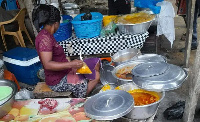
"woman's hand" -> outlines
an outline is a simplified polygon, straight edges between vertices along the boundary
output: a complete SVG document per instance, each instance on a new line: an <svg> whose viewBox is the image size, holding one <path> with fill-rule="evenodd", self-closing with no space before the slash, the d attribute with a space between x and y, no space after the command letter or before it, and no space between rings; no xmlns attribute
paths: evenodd
<svg viewBox="0 0 200 122"><path fill-rule="evenodd" d="M83 65L83 61L75 59L76 60L74 60L70 62L72 67L73 68L78 69L82 67Z"/></svg>

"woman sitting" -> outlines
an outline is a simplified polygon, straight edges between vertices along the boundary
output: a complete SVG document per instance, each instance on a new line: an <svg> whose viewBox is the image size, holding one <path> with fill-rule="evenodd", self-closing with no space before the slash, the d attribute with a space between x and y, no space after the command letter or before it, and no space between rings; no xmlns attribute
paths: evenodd
<svg viewBox="0 0 200 122"><path fill-rule="evenodd" d="M33 21L34 25L38 31L41 30L40 31L37 36L35 42L36 49L38 53L40 60L42 63L44 68L45 74L45 80L47 85L54 91L58 92L71 91L75 97L84 97L89 94L98 82L100 81L99 68L100 67L99 58L93 58L85 59L84 61L92 71L92 74L83 75L79 74L76 74L76 70L82 67L83 65L83 61L79 60L74 60L70 62L66 59L66 56L62 47L58 44L53 35L57 30L59 28L60 22L61 19L59 10L55 7L51 5L48 5L42 4L38 6L33 10ZM39 29L43 26L42 30Z"/></svg>

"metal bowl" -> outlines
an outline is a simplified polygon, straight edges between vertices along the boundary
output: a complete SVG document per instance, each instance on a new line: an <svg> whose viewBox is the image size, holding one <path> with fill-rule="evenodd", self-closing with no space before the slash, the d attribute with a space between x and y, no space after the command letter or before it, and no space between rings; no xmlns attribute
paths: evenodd
<svg viewBox="0 0 200 122"><path fill-rule="evenodd" d="M140 106L134 106L134 109L128 113L125 117L132 119L145 119L149 118L154 114L155 114L156 111L158 107L160 102L164 99L165 94L164 90L163 92L158 92L159 96L160 96L160 100L151 104ZM126 83L128 84L124 84L120 86L119 85L120 89L127 91L133 90L136 89L141 89L139 88L135 85L132 83Z"/></svg>
<svg viewBox="0 0 200 122"><path fill-rule="evenodd" d="M15 95L17 91L17 87L15 83L11 81L7 80L0 80L0 86L8 86L12 88L13 90L11 96L6 99L5 101L0 104L0 118L1 118L7 114L12 108L12 106L14 102Z"/></svg>
<svg viewBox="0 0 200 122"><path fill-rule="evenodd" d="M129 48L127 49L121 50L116 53L112 56L112 62L113 62L115 66L117 66L121 64L129 61L132 60L136 59L136 55L137 56L141 55L141 53L139 49Z"/></svg>
<svg viewBox="0 0 200 122"><path fill-rule="evenodd" d="M113 72L112 70L112 75L119 80L120 80L121 84L126 84L124 83L132 82L132 79L123 79L116 76L116 74L118 71L119 70L126 67L135 65L135 66L139 64L144 63L140 61L132 61L125 63L121 64L114 68Z"/></svg>
<svg viewBox="0 0 200 122"><path fill-rule="evenodd" d="M139 34L147 32L149 28L154 20L153 18L151 21L149 21L137 24L115 24L118 26L119 30L120 33L131 34Z"/></svg>

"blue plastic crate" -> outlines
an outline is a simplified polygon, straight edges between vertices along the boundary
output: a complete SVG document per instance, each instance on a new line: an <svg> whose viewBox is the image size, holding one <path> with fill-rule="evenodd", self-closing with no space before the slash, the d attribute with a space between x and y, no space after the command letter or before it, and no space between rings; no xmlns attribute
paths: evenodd
<svg viewBox="0 0 200 122"><path fill-rule="evenodd" d="M38 70L42 68L42 65L39 59L39 57L36 50L34 49L19 47L13 49L3 53L3 60L7 69L15 75L18 81L31 85L34 85L38 83L39 81L39 77L38 79L37 74Z"/></svg>
<svg viewBox="0 0 200 122"><path fill-rule="evenodd" d="M63 21L67 20L69 21L65 23L61 23L60 26L54 35L54 39L55 38L57 42L66 40L67 39L72 36L72 23L71 22L73 18L71 16L67 15L62 15L63 19Z"/></svg>
<svg viewBox="0 0 200 122"><path fill-rule="evenodd" d="M79 38L90 38L94 37L99 36L102 28L102 24L103 16L101 13L97 12L91 12L92 16L92 20L89 20L81 21L81 15L82 17L85 13L80 14L75 17L72 22L75 32L76 36Z"/></svg>

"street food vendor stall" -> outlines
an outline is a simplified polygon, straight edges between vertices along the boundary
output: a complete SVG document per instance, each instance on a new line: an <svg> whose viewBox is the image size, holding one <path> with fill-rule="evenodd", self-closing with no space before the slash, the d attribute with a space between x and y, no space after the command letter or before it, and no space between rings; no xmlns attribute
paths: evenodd
<svg viewBox="0 0 200 122"><path fill-rule="evenodd" d="M76 34L65 40L59 41L59 43L65 50L65 54L68 56L78 55L81 49L85 55L108 53L115 53L117 54L112 56L112 62L105 65L102 65L100 78L101 82L104 86L99 93L87 98L74 98L52 99L48 98L44 99L33 99L22 101L14 101L14 97L16 93L16 86L11 81L2 80L3 84L8 83L12 89L9 93L4 95L2 100L6 100L0 106L4 113L0 116L2 121L36 121L43 122L51 120L52 121L96 121L100 120L109 121L124 117L125 119L136 120L152 121L152 119L155 115L159 104L165 96L165 91L175 89L179 87L184 82L187 77L187 72L181 68L177 66L169 64L166 61L163 57L155 54L149 55L142 55L139 50L143 45L143 43L148 36L147 30L156 16L145 12L141 12L127 15L119 16L113 20L109 26L113 27L113 22L115 22L120 32L110 34L110 32L105 36L101 36L102 28L102 22L103 16L97 12L78 14L73 20L69 19L63 19L63 22L68 23L72 23ZM58 20L53 27L54 33L56 29L58 29L57 35L62 34L62 27L67 25L62 23L59 29L58 28ZM106 91L104 87L112 85ZM69 51L70 46L66 45L71 45L73 51ZM9 105L9 109L5 109L5 105ZM107 67L111 67L111 69L106 69ZM133 50L138 51L136 54ZM56 47L60 47L58 44ZM113 79L107 79L109 78L115 78ZM38 27L37 29L42 29Z"/></svg>

